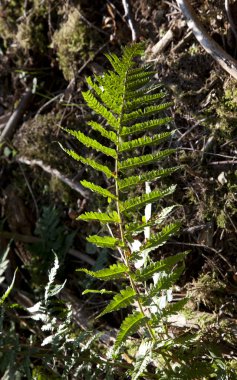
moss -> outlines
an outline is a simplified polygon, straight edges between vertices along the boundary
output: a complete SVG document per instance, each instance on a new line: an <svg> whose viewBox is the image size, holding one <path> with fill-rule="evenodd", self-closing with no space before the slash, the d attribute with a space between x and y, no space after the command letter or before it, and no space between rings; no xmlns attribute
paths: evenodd
<svg viewBox="0 0 237 380"><path fill-rule="evenodd" d="M71 80L75 75L77 67L77 64L82 64L86 60L93 55L94 40L96 36L93 30L88 28L82 19L80 14L77 8L72 7L68 12L67 19L61 23L60 27L53 35L51 47L55 48L58 59L59 65L61 69L66 80Z"/></svg>

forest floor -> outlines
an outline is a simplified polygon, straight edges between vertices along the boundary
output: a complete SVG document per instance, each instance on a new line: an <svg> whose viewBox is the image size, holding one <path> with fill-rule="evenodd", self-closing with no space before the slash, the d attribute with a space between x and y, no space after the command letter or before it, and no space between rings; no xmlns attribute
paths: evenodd
<svg viewBox="0 0 237 380"><path fill-rule="evenodd" d="M77 311L82 310L80 324L87 325L88 316L96 314L103 301L98 298L90 298L88 302L81 295L85 283L78 278L74 268L85 266L95 270L114 261L109 251L100 252L85 242L85 237L89 235L89 226L75 219L83 211L99 206L98 200L84 192L79 183L84 177L86 170L77 163L70 160L60 148L58 142L69 144L77 149L74 142L68 139L61 127L84 128L89 115L80 93L86 88L85 77L109 68L104 54L110 52L121 53L121 47L132 41L132 31L124 14L124 9L120 0L88 2L84 0L58 1L56 5L50 0L44 2L19 1L21 7L13 2L1 1L0 10L0 134L6 132L6 125L10 128L7 143L0 146L0 246L2 253L10 243L9 260L5 283L10 284L15 268L19 268L11 300L27 307L33 305L47 280L47 272L54 258L52 249L58 254L61 261L60 277L68 279L62 296L71 301ZM174 104L171 111L173 118L173 127L176 131L173 143L178 150L171 165L181 165L181 169L173 175L172 181L177 184L177 189L169 203L180 205L176 214L182 223L182 232L164 247L163 253L190 250L186 263L186 268L174 293L178 298L187 294L191 297L190 307L199 316L195 323L205 329L207 335L221 346L225 355L237 360L237 335L236 331L237 311L237 272L236 257L237 235L237 139L237 83L200 45L188 28L185 20L175 1L135 0L130 2L132 21L137 40L147 42L147 58L154 66L158 79L162 82ZM236 39L222 1L200 0L191 3L208 33L224 50L237 59ZM110 328L119 326L120 318L119 314L112 321L108 318L103 321ZM221 319L227 321L228 338L223 335L223 327L216 327ZM204 323L200 315L213 317L212 322ZM167 42L155 52L159 40ZM232 13L237 15L237 8L232 6Z"/></svg>

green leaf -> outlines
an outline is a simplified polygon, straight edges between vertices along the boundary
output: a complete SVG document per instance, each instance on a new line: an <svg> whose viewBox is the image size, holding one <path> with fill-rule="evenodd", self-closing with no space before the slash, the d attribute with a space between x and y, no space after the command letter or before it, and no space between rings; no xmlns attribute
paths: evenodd
<svg viewBox="0 0 237 380"><path fill-rule="evenodd" d="M121 202L121 213L134 210L137 210L142 207L146 205L146 204L153 203L159 199L161 199L166 196L172 194L175 190L176 186L172 186L162 191L158 190L155 190L147 194L143 194L142 196L135 197L128 200L124 202Z"/></svg>
<svg viewBox="0 0 237 380"><path fill-rule="evenodd" d="M127 287L126 289L121 290L119 294L116 294L108 305L97 317L98 318L108 313L113 312L122 308L125 308L129 306L134 299L136 295L136 293L131 287Z"/></svg>
<svg viewBox="0 0 237 380"><path fill-rule="evenodd" d="M139 252L141 255L145 255L161 246L166 243L168 239L176 233L177 233L180 228L180 223L171 223L163 228L159 233L151 235L150 239L147 241L145 245L141 246Z"/></svg>
<svg viewBox="0 0 237 380"><path fill-rule="evenodd" d="M166 93L164 92L158 92L160 93L150 94L146 94L142 96L140 96L136 98L126 102L124 107L124 111L127 112L133 111L135 109L139 107L144 106L147 104L155 102L157 100L163 99L166 95ZM160 88L160 85L159 86Z"/></svg>
<svg viewBox="0 0 237 380"><path fill-rule="evenodd" d="M135 279L138 281L146 281L154 275L155 273L163 271L171 270L174 265L180 261L184 260L188 252L183 252L167 258L156 262L151 264L144 268L135 272Z"/></svg>
<svg viewBox="0 0 237 380"><path fill-rule="evenodd" d="M125 125L130 122L140 118L148 117L152 115L153 116L154 114L164 110L172 106L174 104L171 102L166 102L168 103L163 103L158 105L154 105L147 107L146 107L143 109L139 109L135 111L128 113L124 113L122 118L121 121L123 125Z"/></svg>
<svg viewBox="0 0 237 380"><path fill-rule="evenodd" d="M0 301L0 306L4 304L2 303L4 303L6 299L9 295L13 288L14 284L17 271L17 268L14 272L12 281L10 285L8 287L4 294L1 296Z"/></svg>
<svg viewBox="0 0 237 380"><path fill-rule="evenodd" d="M125 101L127 102L132 101L132 102L137 99L141 98L141 97L149 95L158 89L163 85L161 84L153 84L151 85L146 87L138 90L132 91L126 91L125 94Z"/></svg>
<svg viewBox="0 0 237 380"><path fill-rule="evenodd" d="M117 279L126 278L126 275L128 271L128 267L121 263L120 263L112 265L108 268L103 269L95 272L88 270L84 268L77 269L78 272L83 272L95 278L106 281L109 280L113 280Z"/></svg>
<svg viewBox="0 0 237 380"><path fill-rule="evenodd" d="M104 104L114 113L119 113L121 108L121 102L118 103L116 97L108 96L109 95L107 90L107 86L104 90L104 87L97 85L99 84L94 83L90 77L87 78L87 83L88 83L90 87L92 87L95 92L100 98L103 104ZM94 77L98 80L100 79L98 76Z"/></svg>
<svg viewBox="0 0 237 380"><path fill-rule="evenodd" d="M104 247L114 249L115 249L117 245L122 246L122 242L118 239L108 236L103 236L94 235L87 237L87 241L94 244L99 247Z"/></svg>
<svg viewBox="0 0 237 380"><path fill-rule="evenodd" d="M86 102L91 109L92 109L98 114L104 117L104 118L110 126L116 130L119 128L119 124L117 119L114 116L104 105L99 102L91 92L92 91L88 91L86 92L82 92L83 97Z"/></svg>
<svg viewBox="0 0 237 380"><path fill-rule="evenodd" d="M86 289L86 290L82 292L82 296L83 295L90 293L105 294L113 294L116 292L112 291L109 291L105 289L98 290L90 289Z"/></svg>
<svg viewBox="0 0 237 380"><path fill-rule="evenodd" d="M94 169L100 171L102 171L107 177L108 178L115 177L115 175L107 166L99 164L99 163L92 159L83 157L79 155L72 150L67 149L60 145L63 150L70 156L74 159L81 162L85 165L89 165L90 166Z"/></svg>
<svg viewBox="0 0 237 380"><path fill-rule="evenodd" d="M136 139L130 141L124 142L119 145L119 152L129 151L130 150L135 148L139 148L144 146L149 145L159 144L170 137L174 132L164 132L166 133L158 134L154 135L150 137L151 136L146 136Z"/></svg>
<svg viewBox="0 0 237 380"><path fill-rule="evenodd" d="M157 119L146 121L147 122L138 123L128 127L123 127L121 132L121 136L126 136L136 133L144 132L149 130L163 125L168 123L173 119L170 117L166 117L164 118Z"/></svg>
<svg viewBox="0 0 237 380"><path fill-rule="evenodd" d="M85 187L90 189L90 190L99 194L106 198L110 198L116 200L117 198L116 196L106 189L100 186L94 184L88 181L84 180L80 183Z"/></svg>
<svg viewBox="0 0 237 380"><path fill-rule="evenodd" d="M97 141L87 136L81 132L79 131L75 131L68 129L64 129L73 136L84 145L87 147L92 148L108 156L110 156L116 159L117 158L117 154L115 150L111 148L106 147L101 144Z"/></svg>
<svg viewBox="0 0 237 380"><path fill-rule="evenodd" d="M119 179L118 182L120 192L121 191L125 191L129 189L129 188L143 183L147 181L151 181L155 179L161 178L169 175L179 169L179 167L173 167L171 168L148 171L143 174L139 174L141 175L127 177L123 179Z"/></svg>
<svg viewBox="0 0 237 380"><path fill-rule="evenodd" d="M81 215L76 219L79 220L83 220L88 222L89 221L94 221L92 220L98 221L102 223L120 223L120 220L118 215L116 211L113 211L113 212L106 214L107 213L95 212L87 212Z"/></svg>
<svg viewBox="0 0 237 380"><path fill-rule="evenodd" d="M148 154L146 155L129 158L126 160L120 161L118 164L118 169L121 171L137 167L137 166L146 165L164 158L175 152L175 149L166 149L168 150L163 150L153 154Z"/></svg>
<svg viewBox="0 0 237 380"><path fill-rule="evenodd" d="M173 273L169 274L167 274L163 277L160 278L156 284L157 285L152 286L152 287L149 292L146 296L145 302L147 301L147 297L151 298L156 296L159 292L170 289L178 280L183 272L184 268L184 265L182 265L175 269Z"/></svg>
<svg viewBox="0 0 237 380"><path fill-rule="evenodd" d="M152 356L153 341L144 341L143 339L136 355L136 361L135 361L133 370L131 372L131 380L135 380L139 379L140 375L142 375L147 366L151 360Z"/></svg>
<svg viewBox="0 0 237 380"><path fill-rule="evenodd" d="M139 326L140 327L146 323L147 319L143 314L139 312L134 312L136 313L131 314L126 317L122 323L118 334L114 345L114 351L117 351L125 342L128 336L131 335L138 330Z"/></svg>
<svg viewBox="0 0 237 380"><path fill-rule="evenodd" d="M92 127L93 130L97 131L104 137L115 143L117 142L117 135L112 131L108 131L102 126L98 123L94 121L91 121L87 123L87 124Z"/></svg>

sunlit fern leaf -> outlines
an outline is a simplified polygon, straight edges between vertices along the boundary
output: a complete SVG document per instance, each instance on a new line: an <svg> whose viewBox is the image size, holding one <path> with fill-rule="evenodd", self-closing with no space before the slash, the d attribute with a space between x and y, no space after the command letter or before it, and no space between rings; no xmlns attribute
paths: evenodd
<svg viewBox="0 0 237 380"><path fill-rule="evenodd" d="M118 198L108 190L98 185L95 185L94 183L84 180L80 183L85 187L91 190L92 191L97 193L106 198L110 198L115 200Z"/></svg>
<svg viewBox="0 0 237 380"><path fill-rule="evenodd" d="M80 215L77 219L78 220L83 220L88 222L91 221L98 221L103 224L106 223L120 223L120 219L117 212L115 211L112 212L107 214L106 213L94 212L87 212L84 214Z"/></svg>
<svg viewBox="0 0 237 380"><path fill-rule="evenodd" d="M163 228L159 233L151 235L150 239L144 244L146 245L141 246L139 251L141 255L145 255L150 252L156 249L166 243L168 239L169 238L178 232L180 228L180 223L171 223Z"/></svg>
<svg viewBox="0 0 237 380"><path fill-rule="evenodd" d="M118 310L122 308L125 308L131 305L132 302L135 298L136 294L135 290L130 287L125 288L127 289L122 289L119 293L115 295L108 305L97 317L98 318L108 313L110 313Z"/></svg>
<svg viewBox="0 0 237 380"><path fill-rule="evenodd" d="M133 91L126 91L125 96L125 101L134 101L134 99L137 99L144 96L149 94L149 95L157 90L161 88L162 85L157 83L155 84L150 85L145 88Z"/></svg>
<svg viewBox="0 0 237 380"><path fill-rule="evenodd" d="M133 334L135 332L142 326L144 325L148 318L143 315L143 314L139 312L134 312L136 313L131 314L126 317L122 323L114 345L114 351L118 350L125 342L128 336Z"/></svg>
<svg viewBox="0 0 237 380"><path fill-rule="evenodd" d="M165 117L167 118L156 119L147 121L142 123L138 123L133 125L129 127L123 127L121 133L121 137L130 135L134 133L138 133L142 132L147 131L154 128L159 127L170 122L173 119L170 117Z"/></svg>
<svg viewBox="0 0 237 380"><path fill-rule="evenodd" d="M119 146L119 150L120 154L122 152L128 151L135 148L139 148L144 146L149 145L159 144L164 141L171 137L171 134L172 136L173 132L166 132L164 133L158 134L151 136L146 136L136 139L121 143Z"/></svg>
<svg viewBox="0 0 237 380"><path fill-rule="evenodd" d="M94 169L100 171L102 171L107 177L108 178L115 177L114 173L106 166L99 163L92 159L83 157L79 155L75 152L72 150L67 149L62 146L61 146L64 151L70 156L74 159L81 162L86 165L90 166Z"/></svg>
<svg viewBox="0 0 237 380"><path fill-rule="evenodd" d="M92 235L88 237L87 236L87 241L94 244L99 247L103 247L107 248L116 249L117 246L123 246L122 242L118 239L114 238L110 236L104 236Z"/></svg>
<svg viewBox="0 0 237 380"><path fill-rule="evenodd" d="M172 273L160 278L155 285L152 286L149 292L146 297L145 301L146 303L149 302L149 298L155 297L159 292L170 289L177 281L180 277L183 272L184 268L184 265L181 265L172 272L174 273Z"/></svg>
<svg viewBox="0 0 237 380"><path fill-rule="evenodd" d="M84 268L77 269L78 272L83 272L91 276L92 277L105 281L109 280L113 280L117 279L126 278L126 274L128 273L128 267L125 265L121 263L120 263L112 265L108 268L103 269L95 272L88 270Z"/></svg>
<svg viewBox="0 0 237 380"><path fill-rule="evenodd" d="M103 126L98 123L94 121L91 121L87 123L93 130L97 131L104 137L105 137L111 141L115 143L116 143L117 139L117 135L112 131L110 131L106 130Z"/></svg>
<svg viewBox="0 0 237 380"><path fill-rule="evenodd" d="M147 181L152 181L152 180L161 178L169 175L179 169L177 168L179 167L175 167L171 168L148 171L143 174L142 174L135 176L131 176L123 179L119 179L118 183L120 191L126 191L130 188L143 183Z"/></svg>
<svg viewBox="0 0 237 380"><path fill-rule="evenodd" d="M166 149L168 150L163 150L153 154L149 154L135 157L120 161L118 167L119 170L122 171L133 168L139 167L142 165L147 165L164 158L170 155L176 151L173 149Z"/></svg>
<svg viewBox="0 0 237 380"><path fill-rule="evenodd" d="M108 156L110 156L114 158L117 158L117 154L115 150L111 148L106 147L99 143L98 141L87 136L81 132L79 131L75 131L67 129L65 129L68 133L72 135L80 142L87 147L95 149L95 150L104 154Z"/></svg>
<svg viewBox="0 0 237 380"><path fill-rule="evenodd" d="M143 339L136 355L135 362L133 369L131 371L131 380L136 380L140 378L145 370L147 366L150 362L152 358L152 350L154 343L151 341L144 341Z"/></svg>
<svg viewBox="0 0 237 380"><path fill-rule="evenodd" d="M169 102L158 105L155 105L147 107L146 107L143 109L136 110L129 113L124 113L122 118L121 121L123 124L124 126L134 120L143 118L148 117L166 109L170 107L173 103Z"/></svg>
<svg viewBox="0 0 237 380"><path fill-rule="evenodd" d="M125 212L135 210L137 210L149 203L153 203L158 200L173 193L175 190L176 186L172 186L162 191L158 190L155 190L147 194L143 194L142 196L135 197L121 203L121 212Z"/></svg>
<svg viewBox="0 0 237 380"><path fill-rule="evenodd" d="M187 253L188 252L183 252L159 261L151 264L144 268L135 272L135 277L137 281L146 281L150 278L156 273L172 269L173 266L184 259L186 257Z"/></svg>
<svg viewBox="0 0 237 380"><path fill-rule="evenodd" d="M124 110L126 112L130 112L138 108L139 107L143 107L148 104L164 98L166 95L166 93L164 92L161 92L153 94L148 95L150 94L143 95L131 100L132 101L128 101L125 103Z"/></svg>
<svg viewBox="0 0 237 380"><path fill-rule="evenodd" d="M119 128L119 124L118 121L112 113L96 99L94 95L89 91L82 93L84 99L89 107L94 110L97 114L99 114L105 118L108 123L112 128L116 130Z"/></svg>

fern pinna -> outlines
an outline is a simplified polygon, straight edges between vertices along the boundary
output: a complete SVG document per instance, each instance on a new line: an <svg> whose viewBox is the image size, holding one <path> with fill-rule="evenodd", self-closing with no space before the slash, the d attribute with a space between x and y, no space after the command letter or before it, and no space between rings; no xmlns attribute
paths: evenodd
<svg viewBox="0 0 237 380"><path fill-rule="evenodd" d="M157 327L171 305L174 312L183 304L167 304L165 309L159 305L162 294L173 285L181 273L183 266L176 264L183 261L186 253L182 253L157 261L153 261L149 254L165 243L169 237L178 231L180 223L171 223L164 226L164 221L168 214L172 211L173 207L168 207L162 210L150 220L142 217L140 211L150 204L161 200L174 192L175 186L164 188L154 187L153 191L141 193L142 184L163 178L178 169L174 167L166 169L158 168L157 162L172 154L175 149L157 149L161 144L172 136L173 132L164 127L172 119L168 117L158 118L160 112L169 108L171 104L164 101L166 94L162 91L156 92L161 86L151 81L154 74L147 65L140 68L135 58L144 54L143 44L135 44L125 48L121 59L114 54L108 54L107 57L114 70L86 80L91 90L82 93L87 105L103 120L100 124L96 121L88 122L89 127L109 142L107 146L79 131L65 130L75 137L80 143L109 157L107 165L91 158L86 158L72 150L64 149L68 154L75 159L103 173L111 182L110 190L85 180L81 181L82 185L108 199L109 212L86 212L77 219L85 221L97 221L101 223L114 225L109 236L92 235L87 238L88 242L92 243L100 247L106 247L114 250L118 249L120 256L120 260L108 268L97 271L91 271L84 269L78 269L93 277L104 281L124 279L128 281L127 286L114 296L112 300L100 314L100 316L132 305L133 312L126 317L122 323L114 347L115 355L134 332L143 329L145 337L149 337L153 343L157 342ZM140 238L145 228L154 227L155 232L136 248L134 242L138 243L136 236ZM146 166L154 163L153 170L147 170ZM143 154L144 150L151 146L150 153ZM138 191L140 195L130 195L130 191L134 194ZM114 237L113 231L117 231Z"/></svg>

